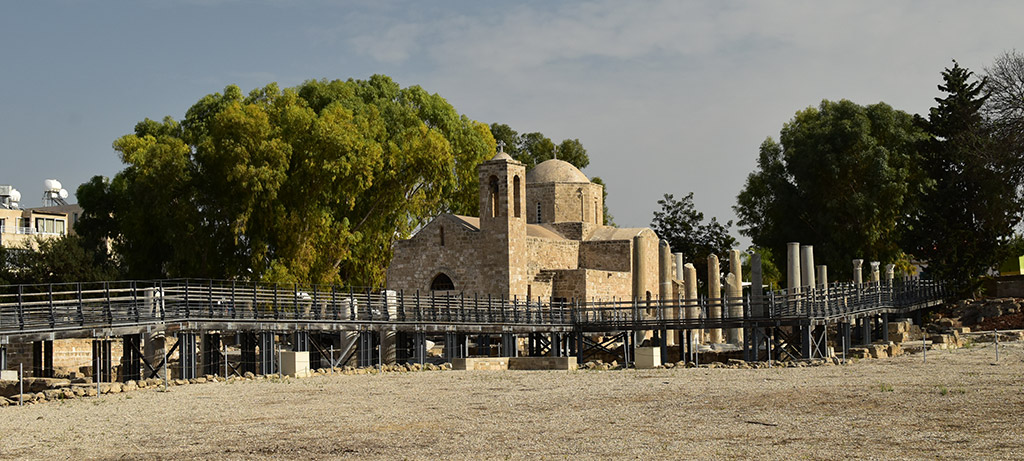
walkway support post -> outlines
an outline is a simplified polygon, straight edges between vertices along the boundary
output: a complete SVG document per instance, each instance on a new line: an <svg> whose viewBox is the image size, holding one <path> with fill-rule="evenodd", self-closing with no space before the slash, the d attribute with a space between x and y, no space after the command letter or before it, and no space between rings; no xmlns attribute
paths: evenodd
<svg viewBox="0 0 1024 461"><path fill-rule="evenodd" d="M197 334L194 332L179 332L178 336L180 361L181 379L193 379L197 377L197 349L196 338Z"/></svg>

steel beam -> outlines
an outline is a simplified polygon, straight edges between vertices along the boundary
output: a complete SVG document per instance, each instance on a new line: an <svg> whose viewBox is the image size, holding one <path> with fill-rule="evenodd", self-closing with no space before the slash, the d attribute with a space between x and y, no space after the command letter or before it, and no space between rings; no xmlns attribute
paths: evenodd
<svg viewBox="0 0 1024 461"><path fill-rule="evenodd" d="M178 332L180 364L180 373L181 379L192 379L197 377L197 342L196 338L197 334L193 332Z"/></svg>
<svg viewBox="0 0 1024 461"><path fill-rule="evenodd" d="M220 333L205 333L202 337L201 355L202 357L202 369L204 375L220 375L223 371L221 360L223 359L221 351L221 337Z"/></svg>
<svg viewBox="0 0 1024 461"><path fill-rule="evenodd" d="M310 351L309 343L310 339L310 332L303 330L295 331L292 336L292 350L298 352Z"/></svg>
<svg viewBox="0 0 1024 461"><path fill-rule="evenodd" d="M275 333L271 331L262 331L258 333L260 350L259 357L260 361L259 365L258 374L265 375L271 374L277 372L276 364Z"/></svg>
<svg viewBox="0 0 1024 461"><path fill-rule="evenodd" d="M451 362L452 359L457 358L465 358L467 354L467 346L466 335L464 334L452 332L445 333L445 341L444 352L446 361Z"/></svg>
<svg viewBox="0 0 1024 461"><path fill-rule="evenodd" d="M102 339L92 340L92 357L93 377L96 382L112 382L111 349L112 340Z"/></svg>
<svg viewBox="0 0 1024 461"><path fill-rule="evenodd" d="M415 332L412 337L413 355L413 359L415 363L424 364L427 355L426 342L426 334L422 332Z"/></svg>
<svg viewBox="0 0 1024 461"><path fill-rule="evenodd" d="M124 383L131 380L138 381L141 377L142 356L138 353L141 349L141 334L123 335L122 338L121 378Z"/></svg>
<svg viewBox="0 0 1024 461"><path fill-rule="evenodd" d="M477 336L477 355L486 357L490 356L490 336L485 334Z"/></svg>
<svg viewBox="0 0 1024 461"><path fill-rule="evenodd" d="M257 348L257 341L256 334L251 332L240 332L239 339L241 355L241 372L243 375L247 372L256 374L258 370L258 362L256 350Z"/></svg>
<svg viewBox="0 0 1024 461"><path fill-rule="evenodd" d="M506 357L518 357L518 347L517 336L512 333L502 333L502 345L501 354Z"/></svg>
<svg viewBox="0 0 1024 461"><path fill-rule="evenodd" d="M880 328L880 335L884 343L888 344L889 340L889 331L888 327L889 319L889 313L882 313L880 320L881 323Z"/></svg>
<svg viewBox="0 0 1024 461"><path fill-rule="evenodd" d="M8 365L7 362L7 345L0 345L0 370L6 370Z"/></svg>
<svg viewBox="0 0 1024 461"><path fill-rule="evenodd" d="M379 345L379 338L377 333L371 330L359 331L358 360L358 366L365 367L376 366L379 362L379 356L377 352Z"/></svg>
<svg viewBox="0 0 1024 461"><path fill-rule="evenodd" d="M837 325L839 340L843 357L848 357L852 341L851 324L848 322L842 322Z"/></svg>

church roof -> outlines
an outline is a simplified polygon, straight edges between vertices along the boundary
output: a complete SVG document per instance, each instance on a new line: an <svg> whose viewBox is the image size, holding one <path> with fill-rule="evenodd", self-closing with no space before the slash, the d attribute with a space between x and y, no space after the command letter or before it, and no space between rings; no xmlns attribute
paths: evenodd
<svg viewBox="0 0 1024 461"><path fill-rule="evenodd" d="M592 241L630 240L634 237L640 234L650 228L620 228L607 226L603 226L595 229L592 234L587 240Z"/></svg>
<svg viewBox="0 0 1024 461"><path fill-rule="evenodd" d="M526 224L527 235L531 237L538 237L556 240L565 240L565 237L555 231L548 228L542 225L534 224ZM469 229L473 231L479 231L480 227L480 218L467 216L457 215L451 214L453 215L448 215L461 222Z"/></svg>
<svg viewBox="0 0 1024 461"><path fill-rule="evenodd" d="M556 159L550 159L539 164L526 173L526 183L550 183L554 182L567 183L590 183L589 179L577 168L571 164L565 161Z"/></svg>

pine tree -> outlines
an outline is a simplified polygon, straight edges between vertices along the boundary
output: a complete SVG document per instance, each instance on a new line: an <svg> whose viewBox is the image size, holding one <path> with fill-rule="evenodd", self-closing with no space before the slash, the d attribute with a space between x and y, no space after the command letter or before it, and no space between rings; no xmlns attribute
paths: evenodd
<svg viewBox="0 0 1024 461"><path fill-rule="evenodd" d="M924 169L935 184L925 194L909 235L915 256L927 261L930 272L936 277L951 281L958 292L965 293L975 289L978 277L1001 260L1015 224L1021 219L1022 201L1018 190L1021 183L1021 161L994 138L990 125L981 112L987 98L986 79L975 79L972 72L954 62L954 66L942 72L943 84L937 87L946 95L936 99L937 106L930 108L928 121L919 120L931 136L921 148Z"/></svg>

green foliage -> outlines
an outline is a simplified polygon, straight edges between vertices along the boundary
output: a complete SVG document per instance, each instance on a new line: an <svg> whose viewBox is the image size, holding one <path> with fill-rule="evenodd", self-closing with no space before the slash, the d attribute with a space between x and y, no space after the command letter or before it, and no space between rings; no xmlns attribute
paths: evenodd
<svg viewBox="0 0 1024 461"><path fill-rule="evenodd" d="M923 168L934 183L926 192L919 208L913 217L907 244L915 255L928 261L930 270L936 277L952 281L959 292L966 293L977 289L978 277L1005 258L1013 233L1013 227L1020 221L1024 203L1019 192L1024 170L1021 156L999 136L991 123L985 119L982 109L987 104L986 79L977 80L969 70L961 67L954 60L954 66L942 72L943 84L938 86L945 96L936 99L937 105L929 110L929 119L919 121L932 137L922 142Z"/></svg>
<svg viewBox="0 0 1024 461"><path fill-rule="evenodd" d="M199 100L180 123L168 117L159 123L148 119L136 125L135 133L121 137L113 143L127 167L109 183L96 178L79 189L85 213L80 228L90 242L109 236L128 273L134 277L221 277L290 282L382 284L394 241L405 237L432 217L443 212L474 214L477 206L476 165L493 154L495 144L488 127L457 113L444 99L417 86L402 88L386 76L376 75L367 80L308 81L297 87L281 90L274 83L245 95L234 85Z"/></svg>
<svg viewBox="0 0 1024 461"><path fill-rule="evenodd" d="M706 284L707 272L707 257L714 253L724 260L726 253L736 245L736 241L728 232L733 223L729 221L723 225L713 218L706 223L702 212L697 211L693 203L693 191L677 201L672 194L667 194L657 202L661 207L661 211L655 211L651 227L660 237L668 242L673 252L682 253L685 261L692 263L697 270L698 280Z"/></svg>
<svg viewBox="0 0 1024 461"><path fill-rule="evenodd" d="M581 169L589 165L589 157L581 142L577 139L566 139L557 145L550 139L538 132L520 134L506 124L491 123L490 130L496 141L504 142L505 152L518 161L523 162L528 170L544 161L554 158L556 153L559 160L563 160Z"/></svg>
<svg viewBox="0 0 1024 461"><path fill-rule="evenodd" d="M742 234L750 236L756 246L770 250L774 255L784 255L786 243L792 241L815 245L816 261L827 265L836 278L850 278L852 259L860 258L890 262L906 261L899 242L905 216L914 208L918 197L930 183L919 167L917 145L926 136L910 115L882 103L864 106L845 100L834 102L825 100L817 107L799 111L781 130L779 143L768 137L761 145L757 169L749 175L734 208L738 216Z"/></svg>
<svg viewBox="0 0 1024 461"><path fill-rule="evenodd" d="M96 253L94 249L87 247L81 237L74 235L66 235L59 238L38 238L19 247L9 248L0 248L0 284L23 284L81 282L112 280L118 278L119 273L113 263L103 254Z"/></svg>
<svg viewBox="0 0 1024 461"><path fill-rule="evenodd" d="M768 290L776 290L780 289L783 278L782 273L779 268L774 255L770 248L766 248L751 246L741 256L743 260L742 266L743 270L743 281L751 282L751 255L756 254L761 254L762 278L762 283L768 287Z"/></svg>

